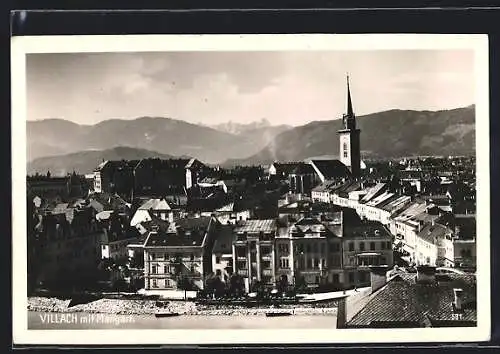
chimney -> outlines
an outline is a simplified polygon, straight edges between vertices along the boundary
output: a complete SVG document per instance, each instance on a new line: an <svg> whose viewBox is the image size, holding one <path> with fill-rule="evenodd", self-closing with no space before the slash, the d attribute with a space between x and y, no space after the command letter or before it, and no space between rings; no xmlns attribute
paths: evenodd
<svg viewBox="0 0 500 354"><path fill-rule="evenodd" d="M417 267L417 272L416 281L420 283L426 283L435 282L436 267L434 267L426 265L422 265Z"/></svg>
<svg viewBox="0 0 500 354"><path fill-rule="evenodd" d="M453 289L454 295L454 301L453 305L455 310L457 311L461 311L462 309L462 299L463 289L459 288L455 288Z"/></svg>
<svg viewBox="0 0 500 354"><path fill-rule="evenodd" d="M339 329L346 328L347 318L346 302L347 296L344 296L338 299L337 318L337 323L336 328Z"/></svg>
<svg viewBox="0 0 500 354"><path fill-rule="evenodd" d="M379 289L386 285L387 281L387 272L390 268L387 266L381 266L377 267L372 267L370 268L371 272L370 276L371 284L371 293L375 292Z"/></svg>

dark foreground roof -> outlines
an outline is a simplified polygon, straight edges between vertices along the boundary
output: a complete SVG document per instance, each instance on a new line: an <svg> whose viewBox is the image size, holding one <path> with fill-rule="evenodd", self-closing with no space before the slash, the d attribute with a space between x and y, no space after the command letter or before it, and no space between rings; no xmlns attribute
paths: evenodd
<svg viewBox="0 0 500 354"><path fill-rule="evenodd" d="M455 274L437 275L436 281L426 283L416 282L416 274L402 273L397 275L384 286L373 294L367 304L347 323L347 327L370 328L421 327L468 326L474 326L476 322L476 293L475 276L466 274ZM459 288L463 290L462 311L458 312L454 309L454 288Z"/></svg>

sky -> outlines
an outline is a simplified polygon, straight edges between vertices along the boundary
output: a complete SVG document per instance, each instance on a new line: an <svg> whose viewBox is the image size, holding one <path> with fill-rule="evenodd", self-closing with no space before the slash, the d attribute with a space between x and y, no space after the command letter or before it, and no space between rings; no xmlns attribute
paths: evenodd
<svg viewBox="0 0 500 354"><path fill-rule="evenodd" d="M27 58L27 104L28 120L59 118L82 124L94 124L107 119L132 119L145 116L166 117L210 125L226 122L247 123L265 118L272 124L302 125L311 121L338 119L346 109L346 73L349 73L351 92L355 114L362 115L392 109L435 110L463 107L474 103L474 51L466 50L379 50L375 51L218 52L84 53L29 54Z"/></svg>

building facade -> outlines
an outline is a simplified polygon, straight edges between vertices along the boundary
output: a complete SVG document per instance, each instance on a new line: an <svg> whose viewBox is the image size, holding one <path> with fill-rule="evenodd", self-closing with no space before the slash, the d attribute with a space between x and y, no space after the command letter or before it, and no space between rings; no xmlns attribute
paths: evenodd
<svg viewBox="0 0 500 354"><path fill-rule="evenodd" d="M277 228L275 220L270 219L266 220L249 220L239 223L234 229L234 236L232 245L233 263L233 272L237 273L243 277L250 288L257 282L270 286L276 283L275 270L275 239Z"/></svg>

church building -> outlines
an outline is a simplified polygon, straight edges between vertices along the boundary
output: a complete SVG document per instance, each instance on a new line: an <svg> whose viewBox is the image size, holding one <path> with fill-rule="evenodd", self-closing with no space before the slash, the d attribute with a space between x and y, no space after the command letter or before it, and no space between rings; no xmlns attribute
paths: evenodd
<svg viewBox="0 0 500 354"><path fill-rule="evenodd" d="M347 113L343 115L343 129L338 131L340 144L339 155L339 159L344 165L348 167L351 172L352 177L356 179L360 178L361 170L360 143L360 134L361 130L356 128L356 118L353 110L349 84L349 78L347 75Z"/></svg>

